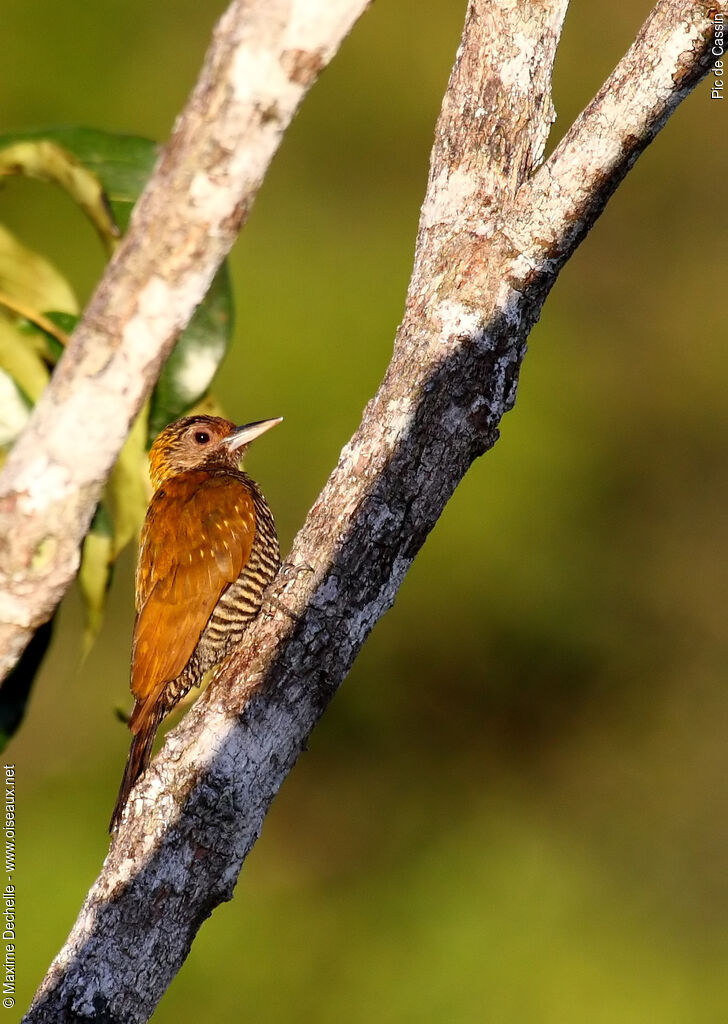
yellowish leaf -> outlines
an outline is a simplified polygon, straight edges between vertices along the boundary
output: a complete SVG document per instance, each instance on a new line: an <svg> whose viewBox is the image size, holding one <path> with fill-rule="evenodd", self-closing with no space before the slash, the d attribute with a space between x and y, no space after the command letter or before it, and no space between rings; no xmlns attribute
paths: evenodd
<svg viewBox="0 0 728 1024"><path fill-rule="evenodd" d="M111 575L114 545L110 521L104 509L100 506L83 544L81 562L78 579L86 617L86 623L82 643L82 658L87 656L101 628Z"/></svg>
<svg viewBox="0 0 728 1024"><path fill-rule="evenodd" d="M139 534L151 493L147 464L146 442L148 409L148 403L137 418L117 460L106 489L106 494L112 518L114 538L113 554L114 560L123 548Z"/></svg>
<svg viewBox="0 0 728 1024"><path fill-rule="evenodd" d="M65 189L93 223L108 251L112 253L120 234L101 184L95 174L85 167L67 150L55 142L44 140L17 141L0 150L0 175L18 174L56 184Z"/></svg>
<svg viewBox="0 0 728 1024"><path fill-rule="evenodd" d="M0 369L14 380L24 395L33 403L38 399L49 379L49 371L45 362L31 344L26 343L26 339L16 325L0 313Z"/></svg>
<svg viewBox="0 0 728 1024"><path fill-rule="evenodd" d="M78 302L69 283L51 262L21 243L4 226L0 224L0 293L5 295L37 311L56 310L74 314L78 314Z"/></svg>

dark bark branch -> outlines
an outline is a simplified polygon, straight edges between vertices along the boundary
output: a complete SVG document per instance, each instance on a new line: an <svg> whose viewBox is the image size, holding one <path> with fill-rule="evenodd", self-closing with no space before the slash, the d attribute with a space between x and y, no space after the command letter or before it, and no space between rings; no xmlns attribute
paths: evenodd
<svg viewBox="0 0 728 1024"><path fill-rule="evenodd" d="M102 489L133 420L156 381L165 358L202 298L246 217L269 164L303 96L370 0L234 0L217 26L199 80L145 190L135 208L129 228L28 425L10 455L0 477L0 679L13 667L36 628L50 617L75 576L81 544Z"/></svg>
<svg viewBox="0 0 728 1024"><path fill-rule="evenodd" d="M595 219L630 163L614 155L616 146L638 153L705 70L710 20L706 4L663 1L650 16L637 43L615 72L614 116L595 117L611 97L601 92L545 167L533 176L552 119L549 76L567 0L515 5L507 0L470 0L464 34L439 120L405 313L386 376L296 540L274 589L277 600L252 626L244 644L177 729L134 792L100 876L90 892L67 943L51 967L26 1021L35 1023L81 1020L145 1021L187 953L200 923L221 900L230 899L243 861L257 837L269 805L376 620L388 609L410 563L472 460L496 443L500 418L512 406L526 338L561 267ZM279 610L281 601L298 619Z"/></svg>

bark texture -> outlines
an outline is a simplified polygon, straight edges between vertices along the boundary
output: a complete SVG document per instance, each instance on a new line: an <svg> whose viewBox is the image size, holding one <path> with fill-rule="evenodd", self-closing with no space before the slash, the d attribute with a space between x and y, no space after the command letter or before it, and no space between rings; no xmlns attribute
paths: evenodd
<svg viewBox="0 0 728 1024"><path fill-rule="evenodd" d="M712 5L665 0L657 5L627 56L548 161L535 174L553 117L550 95L551 70L567 0L470 0L464 33L439 119L405 311L386 376L307 519L274 586L275 602L253 624L242 648L221 669L209 689L176 730L131 797L100 876L90 892L66 944L50 968L26 1021L145 1021L187 953L199 925L219 902L231 897L243 861L258 836L267 809L374 623L389 607L414 556L471 462L496 442L500 418L512 406L526 338L557 275L635 158L709 66Z"/></svg>
<svg viewBox="0 0 728 1024"><path fill-rule="evenodd" d="M282 137L306 91L332 57L350 28L370 0L234 0L217 26L199 80L161 156L153 176L135 208L129 228L47 388L0 475L0 679L12 668L38 626L49 619L78 570L81 544L105 482L134 419L157 379L163 362L207 290L217 268L231 248Z"/></svg>

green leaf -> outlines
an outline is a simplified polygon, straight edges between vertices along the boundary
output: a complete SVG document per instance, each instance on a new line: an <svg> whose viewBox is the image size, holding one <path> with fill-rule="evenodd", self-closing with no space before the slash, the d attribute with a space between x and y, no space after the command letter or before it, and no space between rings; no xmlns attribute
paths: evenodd
<svg viewBox="0 0 728 1024"><path fill-rule="evenodd" d="M0 751L4 750L9 740L17 730L24 716L34 679L51 641L54 620L52 619L38 628L15 666L0 686Z"/></svg>
<svg viewBox="0 0 728 1024"><path fill-rule="evenodd" d="M61 331L66 339L71 335L79 320L79 316L55 310L51 310L44 313L44 318ZM49 353L54 363L58 361L66 344L60 342L56 334L44 328L42 321L35 321L30 325L34 329L44 334Z"/></svg>
<svg viewBox="0 0 728 1024"><path fill-rule="evenodd" d="M45 317L49 320L68 336L73 332L80 318L79 315L58 310L53 309L44 311Z"/></svg>
<svg viewBox="0 0 728 1024"><path fill-rule="evenodd" d="M80 127L46 128L0 136L0 150L15 143L45 141L57 143L98 179L115 220L122 230L126 229L131 210L151 174L158 152L157 144L140 136L116 134Z"/></svg>
<svg viewBox="0 0 728 1024"><path fill-rule="evenodd" d="M207 394L210 384L226 352L232 335L234 314L231 288L227 264L223 264L214 279L205 299L180 337L166 363L152 396L149 420L149 443L169 423L188 412Z"/></svg>
<svg viewBox="0 0 728 1024"><path fill-rule="evenodd" d="M79 572L79 585L86 616L86 625L82 642L82 657L86 657L101 628L108 590L111 582L114 548L113 530L110 516L102 503L98 508L82 547L81 565Z"/></svg>
<svg viewBox="0 0 728 1024"><path fill-rule="evenodd" d="M16 174L59 185L69 194L90 219L109 252L113 251L120 232L107 201L102 185L96 175L78 161L75 156L56 142L44 139L15 142L0 148L0 176Z"/></svg>

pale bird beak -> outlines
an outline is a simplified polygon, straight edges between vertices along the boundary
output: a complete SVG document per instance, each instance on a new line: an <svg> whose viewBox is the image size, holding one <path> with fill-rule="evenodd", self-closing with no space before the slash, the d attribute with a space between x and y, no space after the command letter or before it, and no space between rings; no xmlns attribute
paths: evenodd
<svg viewBox="0 0 728 1024"><path fill-rule="evenodd" d="M274 418L250 423L237 428L231 435L224 439L221 443L227 445L231 450L235 450L249 443L260 436L268 430L282 422L283 417Z"/></svg>

